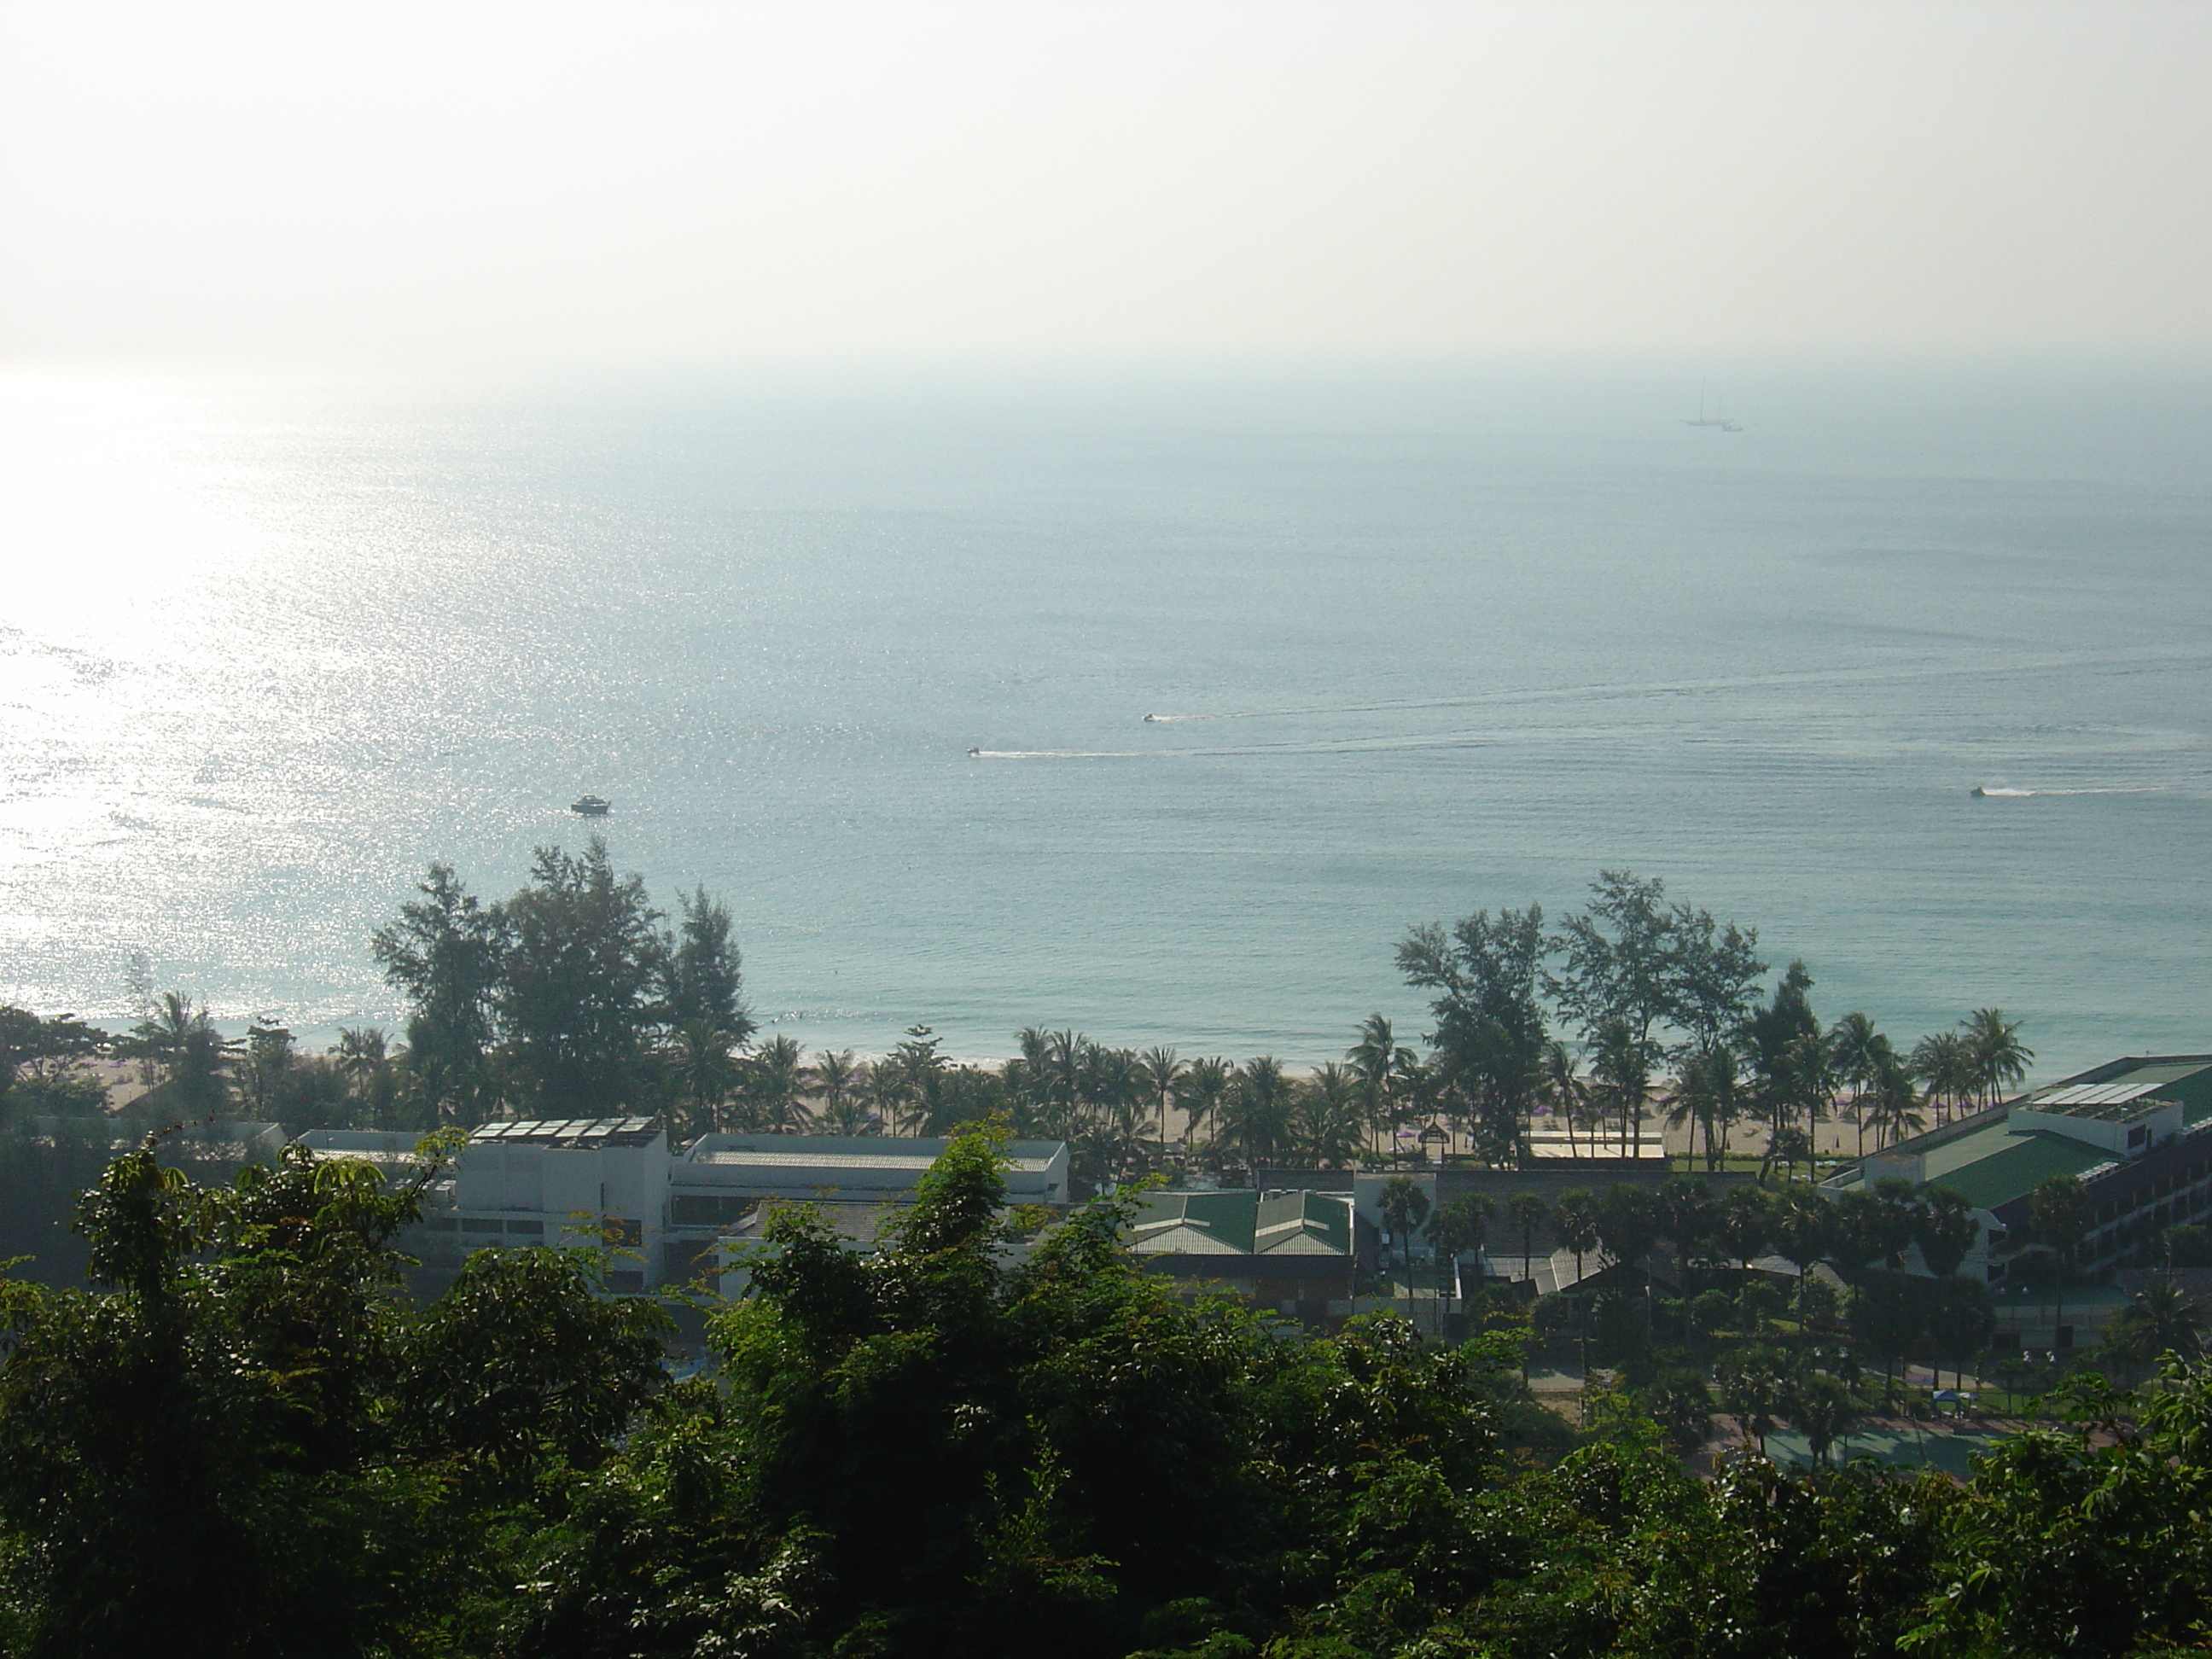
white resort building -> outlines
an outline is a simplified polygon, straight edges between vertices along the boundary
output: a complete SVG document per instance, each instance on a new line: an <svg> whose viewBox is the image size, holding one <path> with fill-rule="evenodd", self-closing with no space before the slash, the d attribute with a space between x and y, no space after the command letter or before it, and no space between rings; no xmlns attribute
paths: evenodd
<svg viewBox="0 0 2212 1659"><path fill-rule="evenodd" d="M433 1292L452 1279L468 1252L484 1247L611 1242L631 1254L611 1275L611 1289L636 1292L714 1273L757 1233L763 1202L777 1199L818 1204L840 1231L865 1239L891 1213L912 1202L918 1181L950 1142L933 1139L710 1134L676 1150L654 1119L499 1121L477 1127L452 1167L429 1188L423 1221L400 1242L421 1263L417 1288ZM1011 1202L1060 1207L1068 1204L1068 1149L1060 1142L1010 1142L1005 1177ZM367 1158L395 1173L409 1164L418 1136L407 1133L318 1129L299 1138L319 1154Z"/></svg>

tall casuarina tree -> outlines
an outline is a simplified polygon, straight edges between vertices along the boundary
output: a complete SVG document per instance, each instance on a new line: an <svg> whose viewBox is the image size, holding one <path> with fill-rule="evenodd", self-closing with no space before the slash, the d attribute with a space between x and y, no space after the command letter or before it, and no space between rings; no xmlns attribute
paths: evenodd
<svg viewBox="0 0 2212 1659"><path fill-rule="evenodd" d="M1544 933L1541 907L1532 904L1524 911L1480 912L1459 921L1449 933L1436 925L1414 929L1398 947L1397 965L1409 984L1437 994L1430 1006L1437 1024L1431 1036L1440 1090L1452 1106L1469 1116L1478 1151L1493 1166L1525 1161L1528 1120L1541 1091L1547 1025L1544 1003L1543 960L1552 946Z"/></svg>

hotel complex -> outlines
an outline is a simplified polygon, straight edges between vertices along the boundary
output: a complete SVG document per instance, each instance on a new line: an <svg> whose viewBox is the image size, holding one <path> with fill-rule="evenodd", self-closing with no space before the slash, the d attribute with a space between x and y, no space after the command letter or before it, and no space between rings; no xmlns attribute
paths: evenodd
<svg viewBox="0 0 2212 1659"><path fill-rule="evenodd" d="M2039 1183L2054 1176L2078 1178L2091 1212L2089 1231L2074 1253L2074 1267L2086 1279L2099 1279L2118 1269L2155 1265L2166 1228L2212 1217L2212 1054L2132 1057L2112 1061L1875 1152L1822 1183L1832 1197L1896 1178L1915 1188L1948 1188L1966 1198L1979 1226L1976 1243L1960 1271L1984 1278L2001 1299L2017 1289L2037 1251L2029 1225L2030 1198ZM2049 1339L2066 1346L2067 1334L2053 1330Z"/></svg>
<svg viewBox="0 0 2212 1659"><path fill-rule="evenodd" d="M432 1293L451 1281L468 1252L488 1246L612 1242L629 1253L610 1278L611 1288L635 1292L714 1277L757 1235L763 1202L776 1199L816 1203L850 1237L869 1239L880 1222L913 1200L919 1180L949 1142L932 1139L710 1134L675 1150L655 1119L497 1121L476 1127L450 1171L429 1190L422 1222L399 1243L420 1261L419 1287ZM1060 1142L1016 1141L1007 1145L1005 1178L1011 1202L1061 1207L1068 1203L1067 1148ZM324 1129L301 1136L301 1142L320 1154L365 1158L393 1170L410 1160L414 1134Z"/></svg>

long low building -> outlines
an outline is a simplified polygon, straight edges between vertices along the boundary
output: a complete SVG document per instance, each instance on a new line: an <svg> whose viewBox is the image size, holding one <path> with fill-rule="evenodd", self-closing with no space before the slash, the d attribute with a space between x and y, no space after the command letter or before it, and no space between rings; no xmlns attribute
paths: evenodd
<svg viewBox="0 0 2212 1659"><path fill-rule="evenodd" d="M675 1150L655 1119L499 1121L472 1130L452 1170L428 1194L423 1222L402 1243L422 1261L425 1289L451 1279L469 1251L487 1246L610 1242L627 1253L610 1275L612 1289L631 1291L690 1281L711 1268L722 1243L768 1200L817 1202L839 1212L894 1209L911 1203L921 1177L951 1142L938 1139L710 1134ZM1068 1202L1068 1152L1063 1142L1015 1141L1006 1147L1009 1201L1060 1208ZM416 1136L388 1132L319 1130L301 1136L301 1143L323 1154L365 1158L395 1170L410 1160Z"/></svg>
<svg viewBox="0 0 2212 1659"><path fill-rule="evenodd" d="M2074 1255L2075 1270L2092 1279L2154 1260L2165 1229L2212 1216L2212 1054L2133 1057L2114 1060L1877 1152L1822 1183L1830 1196L1899 1178L1914 1188L1947 1187L1966 1199L1980 1227L1976 1243L1961 1268L2002 1291L2016 1284L2035 1253L2029 1224L2030 1197L2039 1182L2055 1175L2078 1178L2092 1212L2091 1229ZM2046 1327L2023 1331L2029 1346L2069 1346L2072 1332Z"/></svg>

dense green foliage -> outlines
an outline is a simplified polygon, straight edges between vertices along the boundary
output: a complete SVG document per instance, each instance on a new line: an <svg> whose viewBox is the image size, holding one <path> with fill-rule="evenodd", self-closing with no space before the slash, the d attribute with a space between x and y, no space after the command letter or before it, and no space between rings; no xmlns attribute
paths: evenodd
<svg viewBox="0 0 2212 1659"><path fill-rule="evenodd" d="M0 1498L7 1651L25 1656L151 1653L291 1656L403 1650L445 1630L471 1594L501 1585L500 1561L478 1556L483 1531L550 1470L588 1467L605 1456L659 1376L659 1310L602 1299L590 1259L543 1250L477 1257L446 1302L423 1314L402 1304L392 1236L413 1217L429 1168L395 1192L368 1165L290 1152L278 1167L249 1166L228 1186L201 1188L159 1163L152 1139L110 1166L80 1211L95 1291L5 1285L6 1362L0 1368Z"/></svg>
<svg viewBox="0 0 2212 1659"><path fill-rule="evenodd" d="M1857 1465L1793 1474L1748 1454L1700 1480L1628 1400L1581 1442L1522 1391L1510 1335L1440 1346L1389 1315L1304 1335L1224 1302L1180 1298L1119 1248L1131 1200L1106 1201L1050 1225L1006 1209L997 1132L961 1136L875 1249L854 1249L802 1206L776 1214L746 1297L708 1317L715 1369L679 1383L661 1365L665 1318L651 1302L605 1297L594 1255L542 1250L480 1254L438 1304L404 1304L392 1243L432 1167L393 1189L365 1166L297 1152L213 1188L163 1168L154 1142L114 1163L80 1212L99 1288L87 1293L9 1283L0 1376L0 1647L30 1655L478 1655L511 1659L1054 1654L1320 1659L1626 1656L2120 1655L2200 1650L2212 1608L2212 1380L2176 1360L2145 1394L2076 1388L2073 1423L2008 1442L1965 1487ZM1820 1391L1777 1394L1750 1351L1725 1368L1742 1411L1818 1412ZM1720 1317L1754 1324L1778 1306L1748 1302Z"/></svg>
<svg viewBox="0 0 2212 1659"><path fill-rule="evenodd" d="M451 867L435 864L399 917L374 935L371 950L390 981L410 997L409 1077L420 1109L430 1121L476 1121L503 1107L534 1115L595 1115L682 1100L704 1069L726 1068L755 1028L742 1000L739 959L727 910L702 891L682 896L678 927L661 931L641 878L615 873L604 841L594 836L580 856L550 846L538 848L527 884L506 901L486 906L465 889Z"/></svg>

